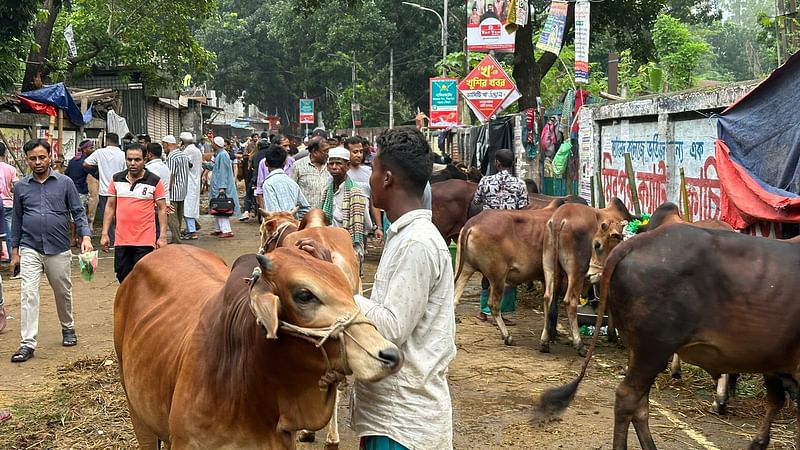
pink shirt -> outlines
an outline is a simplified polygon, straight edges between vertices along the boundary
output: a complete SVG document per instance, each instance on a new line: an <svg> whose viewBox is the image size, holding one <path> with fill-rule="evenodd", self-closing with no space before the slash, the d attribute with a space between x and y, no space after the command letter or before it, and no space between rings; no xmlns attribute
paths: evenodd
<svg viewBox="0 0 800 450"><path fill-rule="evenodd" d="M12 188L14 183L18 180L16 169L12 166L4 162L0 162L0 195L2 198L4 208L13 208L13 203Z"/></svg>

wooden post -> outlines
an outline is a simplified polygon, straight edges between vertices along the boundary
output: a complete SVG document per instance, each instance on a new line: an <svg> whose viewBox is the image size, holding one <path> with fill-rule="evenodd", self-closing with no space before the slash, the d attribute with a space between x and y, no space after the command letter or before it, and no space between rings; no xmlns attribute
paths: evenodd
<svg viewBox="0 0 800 450"><path fill-rule="evenodd" d="M54 116L50 116L48 142L51 146L52 148L53 142L53 136L55 128L56 121L56 117Z"/></svg>
<svg viewBox="0 0 800 450"><path fill-rule="evenodd" d="M626 152L624 155L625 160L625 164L631 196L632 204L633 202L634 212L636 216L641 216L641 209L639 201L638 194L635 184L635 174L632 167L632 162L631 158L630 153Z"/></svg>
<svg viewBox="0 0 800 450"><path fill-rule="evenodd" d="M590 180L591 201L591 206L596 208L596 204L595 183L595 177L591 175Z"/></svg>
<svg viewBox="0 0 800 450"><path fill-rule="evenodd" d="M605 208L605 197L600 168L595 173L594 178L597 188L597 203L595 207L601 209Z"/></svg>
<svg viewBox="0 0 800 450"><path fill-rule="evenodd" d="M688 199L688 193L687 189L685 176L683 166L680 169L680 190L681 198L683 206L683 220L688 223L692 223L692 217L691 217Z"/></svg>
<svg viewBox="0 0 800 450"><path fill-rule="evenodd" d="M55 164L55 169L59 172L63 173L64 169L63 145L64 123L63 110L59 109L58 112L58 144L56 153Z"/></svg>

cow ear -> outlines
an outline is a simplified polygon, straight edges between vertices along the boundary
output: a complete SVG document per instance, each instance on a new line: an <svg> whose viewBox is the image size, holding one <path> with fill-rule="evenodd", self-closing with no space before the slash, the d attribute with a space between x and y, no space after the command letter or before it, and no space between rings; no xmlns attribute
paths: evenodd
<svg viewBox="0 0 800 450"><path fill-rule="evenodd" d="M265 328L267 339L278 339L277 334L279 323L280 301L278 296L270 292L265 292L250 296L250 306L257 319L257 322Z"/></svg>

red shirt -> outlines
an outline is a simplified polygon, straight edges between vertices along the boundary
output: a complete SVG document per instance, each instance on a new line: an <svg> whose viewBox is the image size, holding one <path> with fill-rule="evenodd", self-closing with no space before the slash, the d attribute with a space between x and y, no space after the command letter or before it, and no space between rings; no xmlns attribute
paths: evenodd
<svg viewBox="0 0 800 450"><path fill-rule="evenodd" d="M155 207L157 200L166 199L166 192L158 176L146 170L144 176L132 184L127 179L128 170L113 175L112 181L109 185L109 196L116 196L116 210L115 217L116 225L115 246L155 246L156 239L155 218Z"/></svg>

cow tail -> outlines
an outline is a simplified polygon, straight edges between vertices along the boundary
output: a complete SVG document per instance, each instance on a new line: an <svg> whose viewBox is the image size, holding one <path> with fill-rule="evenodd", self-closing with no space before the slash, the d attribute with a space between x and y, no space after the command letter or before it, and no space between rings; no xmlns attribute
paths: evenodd
<svg viewBox="0 0 800 450"><path fill-rule="evenodd" d="M465 227L466 229L462 228L461 234L460 232L457 245L456 262L456 271L454 279L458 279L462 271L464 259L462 253L465 251L468 238L471 231L471 227Z"/></svg>
<svg viewBox="0 0 800 450"><path fill-rule="evenodd" d="M585 376L587 368L593 355L600 334L600 330L608 299L611 280L616 266L629 252L630 245L623 243L614 249L609 256L605 265L600 290L600 301L596 311L597 315L595 326L595 332L581 367L578 377L568 384L547 390L541 395L535 409L535 417L548 418L558 415L564 411L573 401L579 385Z"/></svg>
<svg viewBox="0 0 800 450"><path fill-rule="evenodd" d="M562 220L557 230L551 218L548 222L548 232L552 238L552 262L553 272L552 289L549 307L548 309L549 313L547 319L546 317L548 333L551 339L555 339L557 335L558 307L558 303L556 300L558 296L560 276L559 255L558 257L560 236L565 224L565 220Z"/></svg>

